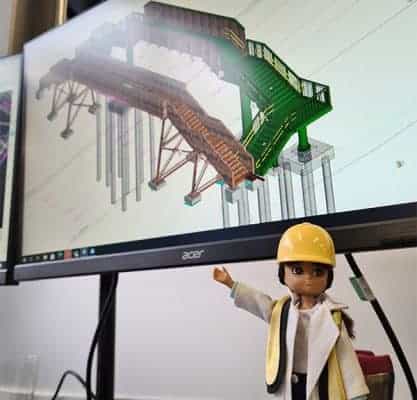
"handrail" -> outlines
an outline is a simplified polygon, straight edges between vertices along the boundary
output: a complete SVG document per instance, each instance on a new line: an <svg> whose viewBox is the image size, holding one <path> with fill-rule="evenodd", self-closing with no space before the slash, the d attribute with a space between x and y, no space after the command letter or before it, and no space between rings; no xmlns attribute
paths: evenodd
<svg viewBox="0 0 417 400"><path fill-rule="evenodd" d="M300 93L301 84L300 79L294 71L284 62L275 54L269 46L262 42L258 42L247 38L248 53L252 56L265 60L289 83Z"/></svg>
<svg viewBox="0 0 417 400"><path fill-rule="evenodd" d="M277 73L282 77L300 94L305 97L314 97L308 94L312 91L314 95L323 88L326 88L329 93L329 87L318 83L301 78L284 62L277 56L269 46L262 42L258 42L247 38L248 55L262 59L269 63L270 66L274 68ZM326 103L330 103L330 99L329 96L325 96L325 102L319 99L317 100Z"/></svg>
<svg viewBox="0 0 417 400"><path fill-rule="evenodd" d="M259 130L267 118L273 111L273 103L263 110L259 110L255 117L254 117L252 121L252 125L250 130L244 139L242 143L245 147L249 144L253 137Z"/></svg>
<svg viewBox="0 0 417 400"><path fill-rule="evenodd" d="M223 31L225 37L230 39L236 46L243 50L246 50L246 45L245 41L240 38L232 29L228 28L224 28Z"/></svg>
<svg viewBox="0 0 417 400"><path fill-rule="evenodd" d="M330 105L330 89L328 86L309 80L301 79L302 89L302 94L304 97L313 98L317 101Z"/></svg>
<svg viewBox="0 0 417 400"><path fill-rule="evenodd" d="M281 131L285 128L286 129L293 124L297 114L301 111L306 109L307 107L314 106L317 104L314 100L317 100L310 97L310 101L307 104L301 105L291 112L291 114L286 117L275 134L270 143L265 149L262 154L260 158L257 160L256 165L257 167L260 163L264 162L267 157L283 132ZM321 96L321 94L328 91L328 87L326 87L316 94L316 96Z"/></svg>
<svg viewBox="0 0 417 400"><path fill-rule="evenodd" d="M201 124L206 128L206 132L199 130L199 135L192 135L204 140L205 146L206 149L210 149L209 154L206 155L213 159L215 159L223 163L223 167L221 167L217 164L215 168L222 174L225 175L226 169L232 180L235 178L235 174L232 168L227 161L220 156L219 155L213 143L210 139L213 136L221 140L225 143L227 147L233 151L236 149L231 149L230 142L228 142L229 137L219 137L220 135L214 130L208 129L204 121L198 113L187 105L186 104L182 104L186 109L199 119ZM253 168L252 159L250 156L246 158L246 154L238 152L234 153L239 153L240 157L238 156L239 161L246 169L250 170ZM182 112L178 110L178 105L172 104L171 106L177 115L186 126L190 127L189 121ZM249 166L242 162L241 157L246 159L248 161L252 164Z"/></svg>
<svg viewBox="0 0 417 400"><path fill-rule="evenodd" d="M260 110L253 119L251 129L243 140L242 143L246 148L253 138L262 126L265 121L268 120L268 116L274 111L272 104L263 110ZM324 103L329 103L325 100L328 98L329 88L323 85L316 85L322 88L311 96L310 97L310 102L299 107L295 110L303 109L311 105L315 104L315 100Z"/></svg>
<svg viewBox="0 0 417 400"><path fill-rule="evenodd" d="M270 144L266 147L262 153L260 158L256 161L256 163L255 167L257 167L265 161L274 146L278 141L281 136L281 135L285 129L287 129L293 121L295 116L295 112L294 112L290 115L286 116L283 122L275 134Z"/></svg>

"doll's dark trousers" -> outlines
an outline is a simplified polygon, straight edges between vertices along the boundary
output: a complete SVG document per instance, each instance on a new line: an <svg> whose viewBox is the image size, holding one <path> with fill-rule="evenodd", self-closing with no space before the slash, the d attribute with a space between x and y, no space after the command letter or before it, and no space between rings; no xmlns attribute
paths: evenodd
<svg viewBox="0 0 417 400"><path fill-rule="evenodd" d="M299 373L293 373L291 378L292 386L292 400L306 400L306 387L307 375ZM328 397L327 387L328 375L327 366L322 372L319 383L319 396L320 400L329 400Z"/></svg>
<svg viewBox="0 0 417 400"><path fill-rule="evenodd" d="M305 374L297 373L293 373L291 378L292 386L292 400L306 400L306 385L307 375Z"/></svg>

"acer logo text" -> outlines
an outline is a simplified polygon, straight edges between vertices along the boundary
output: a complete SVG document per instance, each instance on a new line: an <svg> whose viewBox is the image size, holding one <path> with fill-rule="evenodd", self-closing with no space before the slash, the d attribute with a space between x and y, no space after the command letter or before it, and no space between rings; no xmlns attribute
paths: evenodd
<svg viewBox="0 0 417 400"><path fill-rule="evenodd" d="M182 260L186 260L197 259L201 258L205 250L203 248L202 250L186 251L185 250L182 254Z"/></svg>

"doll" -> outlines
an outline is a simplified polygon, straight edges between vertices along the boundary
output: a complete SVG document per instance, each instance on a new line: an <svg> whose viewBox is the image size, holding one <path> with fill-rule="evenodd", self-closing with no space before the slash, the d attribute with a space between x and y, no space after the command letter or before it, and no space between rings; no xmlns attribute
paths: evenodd
<svg viewBox="0 0 417 400"><path fill-rule="evenodd" d="M284 233L279 243L277 256L279 281L288 287L290 295L276 300L240 282L235 282L225 268L215 268L212 275L215 280L229 287L236 306L250 312L270 324L266 349L266 379L267 391L282 400L359 400L366 399L369 392L360 366L351 342L353 335L353 322L343 310L348 307L331 299L325 292L332 285L335 262L335 250L333 241L328 232L319 226L308 223L303 223L292 226Z"/></svg>

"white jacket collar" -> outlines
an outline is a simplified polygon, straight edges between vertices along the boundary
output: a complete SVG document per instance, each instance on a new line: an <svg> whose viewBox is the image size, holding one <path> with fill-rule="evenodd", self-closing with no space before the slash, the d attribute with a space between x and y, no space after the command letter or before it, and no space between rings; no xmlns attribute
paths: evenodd
<svg viewBox="0 0 417 400"><path fill-rule="evenodd" d="M349 307L343 303L337 302L324 292L318 297L318 301L325 304L330 311L347 309ZM289 290L289 293L291 298L292 304L296 306L300 301L300 297L298 294L294 293Z"/></svg>
<svg viewBox="0 0 417 400"><path fill-rule="evenodd" d="M346 304L338 302L334 300L328 295L324 293L324 294L321 295L324 296L324 302L328 307L330 310L331 311L336 310L340 310L347 309L348 307Z"/></svg>

